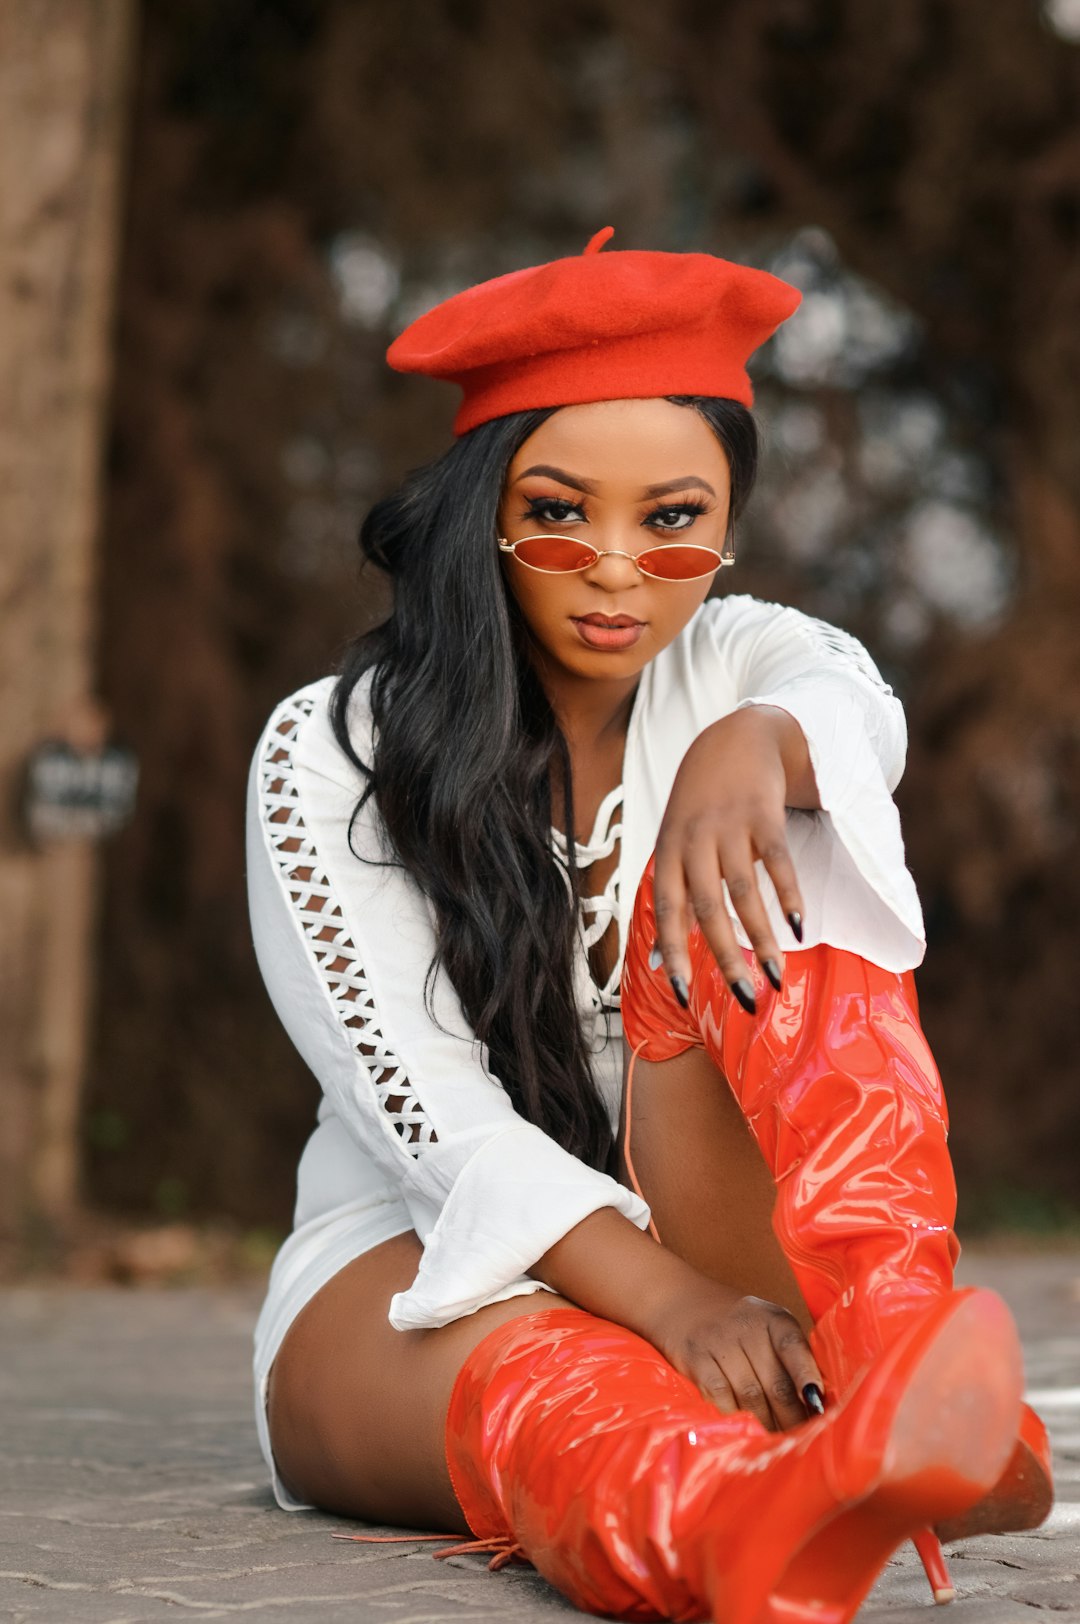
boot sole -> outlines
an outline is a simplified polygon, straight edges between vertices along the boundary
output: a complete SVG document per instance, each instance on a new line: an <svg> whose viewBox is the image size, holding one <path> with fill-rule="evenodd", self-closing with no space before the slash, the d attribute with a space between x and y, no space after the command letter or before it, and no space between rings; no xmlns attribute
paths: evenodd
<svg viewBox="0 0 1080 1624"><path fill-rule="evenodd" d="M1044 1522L1052 1509L1054 1497L1050 1443L1045 1427L1035 1412L1025 1405L1022 1411L1019 1435L1004 1473L988 1494L966 1512L937 1524L935 1531L942 1541L955 1541L983 1534L1021 1531L1037 1527Z"/></svg>
<svg viewBox="0 0 1080 1624"><path fill-rule="evenodd" d="M837 1510L810 1536L775 1581L765 1606L744 1616L744 1624L791 1624L812 1617L816 1624L848 1624L895 1549L917 1531L970 1509L999 1479L1016 1441L1023 1381L1022 1360L1015 1324L1005 1304L994 1293L969 1289L938 1305L858 1382L844 1405L853 1412L842 1453L865 1462L861 1490L855 1482L839 1490ZM903 1390L890 1416L890 1391L899 1381Z"/></svg>

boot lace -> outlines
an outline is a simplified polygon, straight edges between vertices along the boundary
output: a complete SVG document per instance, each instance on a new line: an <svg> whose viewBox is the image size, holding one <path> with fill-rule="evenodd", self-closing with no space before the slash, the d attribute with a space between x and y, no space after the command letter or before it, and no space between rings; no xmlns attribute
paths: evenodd
<svg viewBox="0 0 1080 1624"><path fill-rule="evenodd" d="M431 1554L435 1560L463 1554L492 1554L487 1566L490 1572L496 1572L514 1561L525 1563L529 1560L520 1544L507 1535L456 1542ZM426 1534L372 1535L332 1533L331 1538L367 1543L410 1543L453 1540L454 1536L447 1534Z"/></svg>

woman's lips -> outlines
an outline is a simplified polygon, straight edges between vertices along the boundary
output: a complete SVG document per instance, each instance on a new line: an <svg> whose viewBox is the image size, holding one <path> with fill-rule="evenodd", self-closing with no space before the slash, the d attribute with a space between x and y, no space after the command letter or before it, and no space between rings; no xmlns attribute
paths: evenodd
<svg viewBox="0 0 1080 1624"><path fill-rule="evenodd" d="M622 650L633 646L645 630L645 624L626 617L614 617L614 622L602 616L571 617L581 640L591 647L608 650Z"/></svg>

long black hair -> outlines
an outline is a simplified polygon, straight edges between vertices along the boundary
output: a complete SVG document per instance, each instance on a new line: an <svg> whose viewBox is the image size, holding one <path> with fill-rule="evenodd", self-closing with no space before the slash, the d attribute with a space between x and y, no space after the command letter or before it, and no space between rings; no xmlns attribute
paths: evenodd
<svg viewBox="0 0 1080 1624"><path fill-rule="evenodd" d="M572 1153L597 1168L612 1170L613 1144L609 1120L593 1081L574 994L574 958L579 928L572 772L567 742L528 656L524 618L504 582L496 543L498 507L510 461L554 408L508 415L477 426L372 508L359 533L362 556L389 574L395 586L391 616L348 645L330 703L331 724L340 746L367 779L354 819L373 794L394 861L403 866L434 905L437 946L424 987L430 1011L433 980L440 967L448 974L470 1026L487 1048L491 1067L520 1113ZM754 419L744 405L724 399L672 395L673 403L696 409L717 435L730 463L730 527L751 492L759 444ZM353 690L369 670L374 760L361 760L349 735L346 715ZM568 869L557 858L551 841L553 763L564 786Z"/></svg>

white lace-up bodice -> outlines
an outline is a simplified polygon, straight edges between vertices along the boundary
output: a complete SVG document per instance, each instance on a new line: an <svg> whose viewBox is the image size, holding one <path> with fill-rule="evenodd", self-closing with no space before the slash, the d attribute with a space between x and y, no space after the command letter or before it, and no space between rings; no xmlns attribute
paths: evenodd
<svg viewBox="0 0 1080 1624"><path fill-rule="evenodd" d="M609 876L602 893L582 898L580 902L581 940L586 959L589 950L603 938L614 920L620 943L612 970L604 987L599 989L589 974L594 1009L619 1009L619 988L623 944L619 930L621 858ZM623 785L619 783L600 803L589 839L584 844L575 840L575 860L579 872L610 856L620 844L622 827ZM567 840L564 833L553 827L552 836L556 852L565 867L568 860Z"/></svg>

